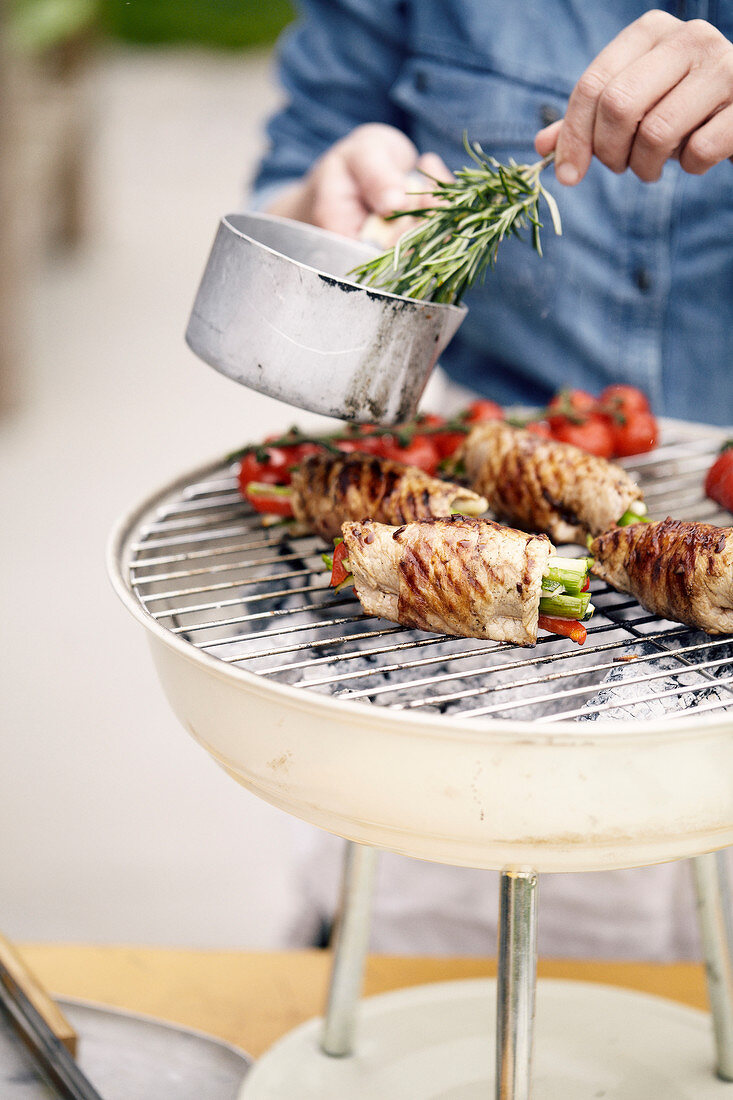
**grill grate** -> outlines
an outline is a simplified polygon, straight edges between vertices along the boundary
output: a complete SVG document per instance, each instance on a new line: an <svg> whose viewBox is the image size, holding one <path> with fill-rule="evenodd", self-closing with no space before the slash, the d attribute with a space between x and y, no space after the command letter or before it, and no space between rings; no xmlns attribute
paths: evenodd
<svg viewBox="0 0 733 1100"><path fill-rule="evenodd" d="M678 719L733 707L733 637L713 637L652 616L629 597L594 579L591 592L596 614L588 625L588 640L583 648L544 634L534 649L422 633L366 616L351 592L332 593L320 559L324 545L313 536L290 537L282 527L265 527L238 494L234 467L223 466L158 500L139 524L129 551L129 583L146 612L172 633L230 665L304 689L399 709L437 711L468 718L497 717L552 723L560 720L595 721L621 717ZM667 421L661 448L625 463L642 484L652 519L672 515L727 525L731 518L703 496L702 481L723 437L719 431Z"/></svg>

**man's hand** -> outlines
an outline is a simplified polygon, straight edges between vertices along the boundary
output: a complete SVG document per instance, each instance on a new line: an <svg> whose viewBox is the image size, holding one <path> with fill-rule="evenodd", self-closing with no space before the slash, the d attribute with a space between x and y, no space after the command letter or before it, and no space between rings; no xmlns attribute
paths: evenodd
<svg viewBox="0 0 733 1100"><path fill-rule="evenodd" d="M282 194L269 206L268 212L302 221L354 238L374 235L369 230L379 224L381 244L385 247L392 245L408 226L407 219L399 219L386 227L377 220L397 210L429 205L434 201L429 195L414 194L430 187L430 181L417 182L412 174L421 170L436 178L451 179L450 174L439 156L432 153L420 155L410 139L395 127L376 123L359 126L323 154L305 177Z"/></svg>
<svg viewBox="0 0 733 1100"><path fill-rule="evenodd" d="M581 77L571 95L565 117L537 134L536 149L543 157L555 148L556 176L560 183L573 186L585 176L593 155L617 174L629 168L644 182L657 181L667 160L676 157L685 171L699 175L733 154L733 45L721 32L702 20L682 21L664 11L652 10L624 29L597 57Z"/></svg>

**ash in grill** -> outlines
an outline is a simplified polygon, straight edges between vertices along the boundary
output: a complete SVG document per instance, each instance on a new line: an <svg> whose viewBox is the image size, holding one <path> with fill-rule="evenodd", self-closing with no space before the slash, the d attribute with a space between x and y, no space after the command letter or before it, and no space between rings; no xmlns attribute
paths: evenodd
<svg viewBox="0 0 733 1100"><path fill-rule="evenodd" d="M593 580L591 597L597 611L588 625L588 638L582 650L566 640L541 634L536 649L421 633L366 616L351 591L333 592L320 557L325 546L317 537L290 537L285 526L265 527L238 493L234 470L222 465L158 501L130 553L130 583L147 612L169 630L230 665L304 689L388 707L446 713L467 718L489 716L547 722L568 719L586 722L629 717L683 719L686 714L733 708L733 637L713 638L645 612L634 599ZM723 437L720 432L669 424L661 448L624 463L643 488L652 519L666 515L728 525L731 519L703 496L702 481Z"/></svg>

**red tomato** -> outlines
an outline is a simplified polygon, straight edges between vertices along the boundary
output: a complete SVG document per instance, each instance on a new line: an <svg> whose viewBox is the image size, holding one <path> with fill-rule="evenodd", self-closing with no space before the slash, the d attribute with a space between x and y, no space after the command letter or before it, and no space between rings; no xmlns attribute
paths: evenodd
<svg viewBox="0 0 733 1100"><path fill-rule="evenodd" d="M525 430L526 430L543 438L549 439L553 437L552 431L548 422L544 420L539 420L537 421L532 421L525 424Z"/></svg>
<svg viewBox="0 0 733 1100"><path fill-rule="evenodd" d="M288 467L292 468L298 465L307 457L312 454L323 453L324 448L318 444L309 442L297 444L284 448Z"/></svg>
<svg viewBox="0 0 733 1100"><path fill-rule="evenodd" d="M554 396L548 407L548 421L553 431L557 425L584 419L588 415L595 412L597 407L596 399L585 391L575 389L573 390L564 390Z"/></svg>
<svg viewBox="0 0 733 1100"><path fill-rule="evenodd" d="M354 437L356 438L345 440L339 440L335 442L336 447L344 453L352 453L356 452L364 454L374 454L378 455L382 453L382 448L381 437L362 438Z"/></svg>
<svg viewBox="0 0 733 1100"><path fill-rule="evenodd" d="M727 445L712 465L707 474L704 485L706 495L727 510L733 512L733 445Z"/></svg>
<svg viewBox="0 0 733 1100"><path fill-rule="evenodd" d="M569 443L600 457L609 458L613 455L613 432L608 419L597 412L597 400L584 390L563 390L553 398L548 407L548 417L552 438L562 442Z"/></svg>
<svg viewBox="0 0 733 1100"><path fill-rule="evenodd" d="M431 437L422 435L415 435L410 443L406 446L401 446L397 438L393 436L382 436L382 453L385 457L418 467L429 473L434 473L440 458L439 452Z"/></svg>
<svg viewBox="0 0 733 1100"><path fill-rule="evenodd" d="M267 447L268 460L264 463L259 462L253 453L246 454L241 461L238 477L239 488L242 495L246 495L245 490L248 483L253 481L272 484L287 484L290 480L287 455L285 451L279 448Z"/></svg>
<svg viewBox="0 0 733 1100"><path fill-rule="evenodd" d="M446 432L433 435L430 438L437 449L440 459L442 459L452 456L465 439L467 434L459 432Z"/></svg>
<svg viewBox="0 0 733 1100"><path fill-rule="evenodd" d="M621 384L615 384L607 387L603 390L598 400L612 414L616 412L625 417L631 417L638 413L646 413L650 412L649 402L645 394L637 388L629 385Z"/></svg>
<svg viewBox="0 0 733 1100"><path fill-rule="evenodd" d="M477 399L470 404L463 418L470 423L476 423L497 419L504 420L504 411L500 405L493 401L486 399Z"/></svg>
<svg viewBox="0 0 733 1100"><path fill-rule="evenodd" d="M591 415L581 424L575 424L564 418L555 418L551 421L552 437L559 441L571 444L595 455L605 458L611 458L614 452L614 437L612 428L606 418L598 415Z"/></svg>
<svg viewBox="0 0 733 1100"><path fill-rule="evenodd" d="M615 456L620 457L643 453L652 450L658 443L658 426L656 420L651 412L637 412L628 414L623 424L611 422L611 427L613 438L613 452Z"/></svg>

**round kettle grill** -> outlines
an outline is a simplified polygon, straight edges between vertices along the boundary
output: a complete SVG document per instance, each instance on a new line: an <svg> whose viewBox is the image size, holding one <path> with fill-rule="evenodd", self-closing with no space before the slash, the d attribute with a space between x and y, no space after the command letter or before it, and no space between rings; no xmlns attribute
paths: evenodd
<svg viewBox="0 0 733 1100"><path fill-rule="evenodd" d="M673 1059L655 1085L684 1100L729 1095L733 1078L733 1027L730 908L721 849L733 842L733 638L706 635L648 614L633 600L593 580L594 615L584 647L543 635L534 649L420 633L365 616L353 594L330 591L319 555L326 548L315 536L290 536L286 525L266 526L237 492L235 465L216 461L155 494L119 523L110 544L109 567L115 588L129 610L145 626L162 686L182 724L233 777L264 800L349 840L327 1016L288 1036L261 1060L243 1087L242 1098L360 1096L495 1097L499 1100L650 1097L651 1069L639 1067L639 1091L589 1090L586 1064L576 1082L568 1052L547 1066L539 1030L540 1072L531 1091L538 876L545 872L630 867L686 857L693 858L713 1017L718 1076L710 1068L687 1084ZM376 1071L395 1034L430 1035L430 1015L443 1010L455 1021L491 995L467 982L401 1001L395 993L358 1008L376 853L381 848L436 861L501 871L495 1074L489 1073L488 1040L477 1034L472 1055L456 1053L460 1035L408 1059L397 1086ZM698 425L665 420L660 448L625 462L643 485L651 516L730 522L702 493L702 481L723 433ZM599 1028L597 987L585 994L541 982L539 1002L578 1009L565 1020L565 1030ZM691 1009L661 1028L658 1003L649 998L648 1058L664 1057L653 1035L682 1035L674 1051L708 1041ZM633 1008L624 1004L615 1016L638 1034ZM357 1020L365 1021L361 1051Z"/></svg>

